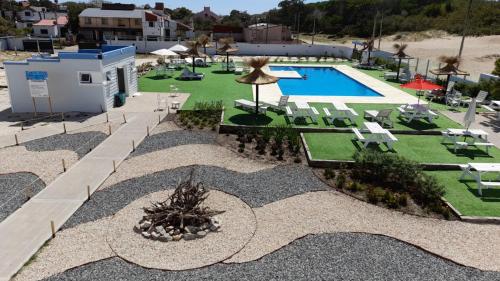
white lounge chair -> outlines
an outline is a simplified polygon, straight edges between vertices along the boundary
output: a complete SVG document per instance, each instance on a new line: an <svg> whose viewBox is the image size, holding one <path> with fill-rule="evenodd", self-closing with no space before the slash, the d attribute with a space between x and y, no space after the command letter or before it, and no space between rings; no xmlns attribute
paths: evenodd
<svg viewBox="0 0 500 281"><path fill-rule="evenodd" d="M390 119L390 116L393 110L391 109L384 109L379 111L375 110L368 110L364 111L364 118L366 119L373 120L381 124L381 126L388 125L389 127L393 127L393 123Z"/></svg>
<svg viewBox="0 0 500 281"><path fill-rule="evenodd" d="M316 108L312 107L306 110L296 108L292 102L292 106L286 106L285 109L286 116L290 119L291 119L292 124L297 119L302 119L307 120L307 118L311 118L314 124L318 122L319 113Z"/></svg>
<svg viewBox="0 0 500 281"><path fill-rule="evenodd" d="M445 96L445 104L451 107L459 107L461 103L462 99L462 93L458 91L452 90L451 93Z"/></svg>
<svg viewBox="0 0 500 281"><path fill-rule="evenodd" d="M286 106L288 105L288 102L289 96L283 95L279 98L281 99L277 102L273 101L265 102L267 101L261 102L266 106L267 106L272 109L278 111L284 111Z"/></svg>
<svg viewBox="0 0 500 281"><path fill-rule="evenodd" d="M184 80L201 80L204 78L204 74L202 73L195 73L188 69L189 68L184 68L182 72L179 77L179 79Z"/></svg>
<svg viewBox="0 0 500 281"><path fill-rule="evenodd" d="M234 105L235 107L239 107L246 110L255 110L256 107L256 103L255 102L243 99L239 99L234 101ZM266 114L267 112L267 106L259 105L259 113Z"/></svg>
<svg viewBox="0 0 500 281"><path fill-rule="evenodd" d="M428 108L428 106L422 105L414 105L406 104L408 105L403 105L399 107L398 108L399 113L399 117L403 117L407 119L408 123L414 120L424 119L427 119L429 123L433 123L433 120L439 118L439 115L433 111Z"/></svg>
<svg viewBox="0 0 500 281"><path fill-rule="evenodd" d="M477 106L480 106L486 103L486 99L489 94L488 92L481 90L478 94L476 98L476 102ZM465 106L470 104L472 102L472 98L467 99L461 100L461 105Z"/></svg>
<svg viewBox="0 0 500 281"><path fill-rule="evenodd" d="M340 103L332 102L333 108L323 108L323 110L325 114L325 118L328 122L333 124L336 119L343 120L348 119L352 125L356 122L356 118L360 115L353 109L348 107L343 103Z"/></svg>

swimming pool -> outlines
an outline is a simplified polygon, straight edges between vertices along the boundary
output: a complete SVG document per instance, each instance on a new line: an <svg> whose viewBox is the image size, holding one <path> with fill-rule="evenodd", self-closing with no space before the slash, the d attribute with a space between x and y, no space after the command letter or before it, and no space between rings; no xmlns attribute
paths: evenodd
<svg viewBox="0 0 500 281"><path fill-rule="evenodd" d="M383 97L382 95L376 92L339 71L330 67L309 67L287 66L270 66L270 71L295 71L303 77L306 75L308 79L286 78L281 78L278 83L283 95L295 96L299 95L304 96L348 96L371 97Z"/></svg>

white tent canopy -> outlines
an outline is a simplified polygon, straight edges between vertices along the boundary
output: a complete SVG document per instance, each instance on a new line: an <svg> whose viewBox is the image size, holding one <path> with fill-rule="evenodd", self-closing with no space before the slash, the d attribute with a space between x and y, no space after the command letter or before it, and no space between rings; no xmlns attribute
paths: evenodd
<svg viewBox="0 0 500 281"><path fill-rule="evenodd" d="M178 54L171 50L167 49L161 49L151 52L151 54L162 56L169 57L175 57L179 56Z"/></svg>
<svg viewBox="0 0 500 281"><path fill-rule="evenodd" d="M185 52L189 50L188 48L182 45L178 44L175 45L169 48L170 51L177 52Z"/></svg>

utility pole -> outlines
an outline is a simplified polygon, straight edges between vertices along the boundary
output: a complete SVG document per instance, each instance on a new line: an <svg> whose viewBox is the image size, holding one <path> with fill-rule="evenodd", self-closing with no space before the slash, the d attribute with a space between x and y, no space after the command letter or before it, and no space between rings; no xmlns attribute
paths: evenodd
<svg viewBox="0 0 500 281"><path fill-rule="evenodd" d="M465 38L467 31L467 30L469 23L470 11L471 13L472 0L469 0L468 7L465 20L464 23L463 30L463 34L459 51L458 57L461 58L463 50Z"/></svg>
<svg viewBox="0 0 500 281"><path fill-rule="evenodd" d="M383 22L384 15L383 13L380 21L379 39L378 42L378 48L380 51L381 40L382 36L382 32Z"/></svg>
<svg viewBox="0 0 500 281"><path fill-rule="evenodd" d="M314 44L314 40L316 32L316 17L314 17L313 22L313 30L312 40L311 42L313 46Z"/></svg>
<svg viewBox="0 0 500 281"><path fill-rule="evenodd" d="M376 22L378 14L378 10L374 18L374 22L373 26L372 35L371 39L374 40L375 36L376 28Z"/></svg>

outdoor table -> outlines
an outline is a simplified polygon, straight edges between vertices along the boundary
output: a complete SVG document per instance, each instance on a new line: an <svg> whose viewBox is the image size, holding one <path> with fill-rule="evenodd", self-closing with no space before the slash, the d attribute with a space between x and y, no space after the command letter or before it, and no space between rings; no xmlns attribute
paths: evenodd
<svg viewBox="0 0 500 281"><path fill-rule="evenodd" d="M415 118L417 120L422 118L426 119L430 122L428 123L433 123L433 118L437 118L439 116L438 115L430 110L428 106L421 104L408 104L399 108L400 114L406 118L408 118L408 122L412 122Z"/></svg>
<svg viewBox="0 0 500 281"><path fill-rule="evenodd" d="M297 109L302 110L309 110L310 108L309 104L307 102L301 101L295 101L295 105L297 106Z"/></svg>
<svg viewBox="0 0 500 281"><path fill-rule="evenodd" d="M487 141L488 139L488 133L482 130L478 129L447 129L446 133L447 133L450 138L454 141L455 141L457 137L464 136L464 137L469 136L475 139L476 140L477 139Z"/></svg>
<svg viewBox="0 0 500 281"><path fill-rule="evenodd" d="M463 180L467 176L471 176L477 182L478 186L478 191L479 195L482 195L482 187L487 187L485 188L496 186L500 186L500 163L469 163L464 167L460 167L464 170L459 180ZM486 173L493 173L498 174L496 181L491 181L483 182L482 177Z"/></svg>
<svg viewBox="0 0 500 281"><path fill-rule="evenodd" d="M362 131L366 131L370 133L366 136L364 143L365 141L366 145L369 143L383 143L387 145L389 149L392 149L392 144L397 140L388 130L383 128L379 123L375 122L364 122L363 128Z"/></svg>
<svg viewBox="0 0 500 281"><path fill-rule="evenodd" d="M376 134L374 135L380 134L384 135L387 134L387 130L382 127L376 122L364 122L364 128L372 134Z"/></svg>

